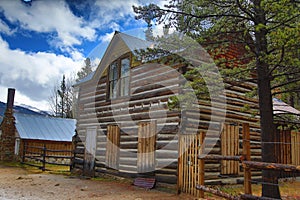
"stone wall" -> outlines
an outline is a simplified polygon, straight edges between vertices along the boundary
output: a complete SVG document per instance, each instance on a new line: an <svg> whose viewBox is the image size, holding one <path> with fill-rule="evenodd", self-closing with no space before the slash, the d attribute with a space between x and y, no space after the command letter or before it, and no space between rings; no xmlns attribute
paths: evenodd
<svg viewBox="0 0 300 200"><path fill-rule="evenodd" d="M5 113L5 115L1 124L0 129L2 132L1 136L0 137L0 161L13 161L15 156L14 154L15 148L15 138L16 130L15 123L15 119L13 115L13 110L11 109L7 109Z"/></svg>

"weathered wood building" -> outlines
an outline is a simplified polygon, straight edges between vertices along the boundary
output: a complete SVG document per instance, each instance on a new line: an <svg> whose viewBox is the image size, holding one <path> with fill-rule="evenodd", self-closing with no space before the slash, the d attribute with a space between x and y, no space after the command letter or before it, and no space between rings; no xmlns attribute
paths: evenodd
<svg viewBox="0 0 300 200"><path fill-rule="evenodd" d="M9 91L7 107L3 120L0 126L0 147L1 160L11 161L14 160L20 160L24 152L24 147L27 148L26 151L32 154L40 154L43 147L53 150L49 155L64 156L72 156L73 145L72 138L75 134L76 119L71 119L57 118L48 116L27 114L15 112L13 108L14 89L10 89ZM70 152L58 152L58 150L65 150Z"/></svg>
<svg viewBox="0 0 300 200"><path fill-rule="evenodd" d="M210 132L207 138L207 147L211 149L210 154L219 155L241 155L241 124L246 122L250 124L251 154L253 160L260 160L261 150L257 99L247 97L245 94L253 89L256 85L252 83L233 82L228 80L224 80L224 92L217 99L212 107L211 102L200 98L194 110L183 111L169 109L168 105L170 98L180 94L182 87L180 79L182 72L186 72L189 68L184 64L179 63L166 65L153 62L147 63L137 59L135 50L144 49L152 45L148 42L116 31L98 67L94 73L74 86L77 96L75 101L78 137L75 153L75 168L80 169L86 175L96 175L100 173L107 173L122 176L136 177L141 176L154 177L158 183L183 185L178 182L178 176L187 176L187 171L179 170L180 165L192 166L194 160L198 158L194 155L187 160L179 162L180 154L180 147L187 145L187 147L195 141L188 141L188 136ZM242 178L241 167L236 161L231 162L209 161L205 163L205 174L207 182L214 183L236 181ZM244 52L236 46L231 46L227 55L236 59ZM183 125L183 119L188 123Z"/></svg>

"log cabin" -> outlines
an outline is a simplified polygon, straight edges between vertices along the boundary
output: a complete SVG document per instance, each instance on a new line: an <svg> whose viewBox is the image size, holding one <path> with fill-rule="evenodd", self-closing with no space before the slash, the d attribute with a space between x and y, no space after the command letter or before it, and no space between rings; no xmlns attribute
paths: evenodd
<svg viewBox="0 0 300 200"><path fill-rule="evenodd" d="M184 63L164 62L163 64L152 60L145 61L143 56L139 56L137 50L152 47L152 43L120 32L116 32L106 50L96 71L81 81L74 85L75 95L74 105L77 122L77 144L75 150L74 166L86 176L96 176L102 174L110 174L125 177L147 177L154 178L157 184L168 184L174 186L179 190L193 186L181 183L185 180L191 179L192 168L197 159L197 153L189 148L195 142L195 135L208 134L206 145L210 155L242 155L242 149L242 123L248 123L250 127L251 151L251 160L261 160L261 152L258 107L258 102L256 98L251 98L245 95L256 87L255 82L236 82L224 79L224 90L215 100L214 105L205 98L197 100L193 109L171 109L169 105L172 101L172 97L180 95L183 87L181 81L182 75L191 69ZM205 161L205 179L208 184L236 183L243 179L242 166L236 161ZM233 44L225 55L236 59L244 52ZM259 176L260 172L253 171L253 176ZM187 153L190 155L184 157L181 157Z"/></svg>

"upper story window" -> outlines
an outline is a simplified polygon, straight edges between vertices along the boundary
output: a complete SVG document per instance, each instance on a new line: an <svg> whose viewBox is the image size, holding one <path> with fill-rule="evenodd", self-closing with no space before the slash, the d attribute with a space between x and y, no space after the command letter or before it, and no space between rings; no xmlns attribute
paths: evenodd
<svg viewBox="0 0 300 200"><path fill-rule="evenodd" d="M126 58L121 58L113 62L109 67L108 85L109 89L108 91L109 95L109 99L114 99L119 97L128 96L129 94L130 73L130 58L128 57L124 57Z"/></svg>

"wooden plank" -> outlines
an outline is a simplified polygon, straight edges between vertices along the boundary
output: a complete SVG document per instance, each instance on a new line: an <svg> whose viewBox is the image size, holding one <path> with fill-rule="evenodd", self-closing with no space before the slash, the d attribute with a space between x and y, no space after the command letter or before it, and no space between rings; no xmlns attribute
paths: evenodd
<svg viewBox="0 0 300 200"><path fill-rule="evenodd" d="M183 157L182 142L182 136L180 133L178 140L178 160L177 177L177 187L176 185L177 194L180 194L182 190L182 182L183 166L183 160L182 162Z"/></svg>
<svg viewBox="0 0 300 200"><path fill-rule="evenodd" d="M197 189L199 189L199 190L211 193L217 196L225 198L225 199L236 200L241 199L237 196L230 195L226 193L219 190L218 190L211 188L206 187L203 185L197 185Z"/></svg>
<svg viewBox="0 0 300 200"><path fill-rule="evenodd" d="M249 124L245 123L243 123L242 132L243 130L243 155L246 161L250 161L251 159L250 142L250 131ZM244 169L244 193L247 194L252 194L251 179L251 171L250 167L245 166Z"/></svg>
<svg viewBox="0 0 300 200"><path fill-rule="evenodd" d="M233 158L239 154L239 126L232 125L228 124L223 124L222 129L223 129L221 133L221 155L223 155L220 157L221 163L221 174L238 174L239 172L239 164L237 161L233 161L236 159L231 159L231 157ZM224 160L223 157L221 157L224 156ZM225 158L228 157L228 159Z"/></svg>
<svg viewBox="0 0 300 200"><path fill-rule="evenodd" d="M243 161L243 165L248 167L260 169L265 170L276 170L283 171L281 170L288 172L300 172L300 165L293 165L285 164L273 163L269 163L253 161Z"/></svg>
<svg viewBox="0 0 300 200"><path fill-rule="evenodd" d="M294 130L291 134L291 156L292 156L291 160L291 164L296 165L300 165L300 133L295 131Z"/></svg>
<svg viewBox="0 0 300 200"><path fill-rule="evenodd" d="M205 161L202 159L200 159L199 162L199 180L198 184L200 185L204 185L204 180L205 172L204 174L205 166ZM203 132L201 132L200 137L200 147L199 154L200 156L203 152L204 154L204 148L205 144L204 143L205 137L205 133ZM199 191L199 196L200 198L204 198L204 191L200 190L202 191Z"/></svg>
<svg viewBox="0 0 300 200"><path fill-rule="evenodd" d="M156 127L157 125L156 120L152 120L149 122L141 122L139 123L138 132L138 159L137 164L138 168L138 172L142 173L143 172L147 172L154 171L155 169L155 160L156 140Z"/></svg>
<svg viewBox="0 0 300 200"><path fill-rule="evenodd" d="M120 145L120 130L118 126L116 125L108 125L107 128L107 135L106 152L106 156L105 154L106 161L106 165L114 169L119 169L119 165Z"/></svg>

